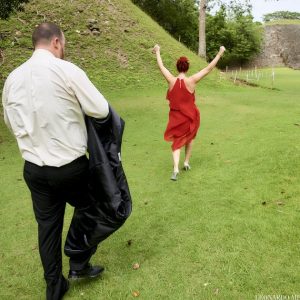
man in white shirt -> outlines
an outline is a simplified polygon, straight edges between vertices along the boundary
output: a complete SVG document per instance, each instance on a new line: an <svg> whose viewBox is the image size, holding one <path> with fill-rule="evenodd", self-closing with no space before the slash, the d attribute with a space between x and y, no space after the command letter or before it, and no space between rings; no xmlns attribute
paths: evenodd
<svg viewBox="0 0 300 300"><path fill-rule="evenodd" d="M48 300L61 299L68 289L69 283L62 274L62 268L61 239L66 202L78 208L84 208L90 205L88 194L88 160L86 156L87 144L87 133L83 114L97 118L106 118L109 112L108 102L90 81L84 72L80 68L69 62L63 60L65 43L64 34L58 26L52 23L43 23L34 29L32 39L35 50L31 58L11 73L5 82L2 99L4 111L4 118L7 125L16 137L21 154L25 161L24 168L24 178L31 192L33 207L38 226L39 249L44 271L44 275L47 285L46 295ZM93 248L86 252L70 258L70 267L69 278L73 279L97 277L104 269L99 266L91 266L88 262L97 249Z"/></svg>

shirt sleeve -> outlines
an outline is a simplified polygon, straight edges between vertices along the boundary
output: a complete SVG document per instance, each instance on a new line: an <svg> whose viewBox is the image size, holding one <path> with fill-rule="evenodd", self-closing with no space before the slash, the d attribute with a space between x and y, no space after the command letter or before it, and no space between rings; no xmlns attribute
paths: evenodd
<svg viewBox="0 0 300 300"><path fill-rule="evenodd" d="M7 99L7 81L6 81L3 88L2 97L2 102L4 118L4 121L7 126L11 132L13 132L12 129L11 125L8 118L6 111Z"/></svg>
<svg viewBox="0 0 300 300"><path fill-rule="evenodd" d="M108 116L109 110L108 102L104 97L97 89L89 79L84 71L77 67L72 74L72 77L70 81L71 88L75 94L85 114L92 117L102 119Z"/></svg>

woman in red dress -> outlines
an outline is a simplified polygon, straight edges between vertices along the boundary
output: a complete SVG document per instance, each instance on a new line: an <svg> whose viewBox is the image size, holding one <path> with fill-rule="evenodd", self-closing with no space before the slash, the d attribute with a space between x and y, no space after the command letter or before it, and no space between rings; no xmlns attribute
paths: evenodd
<svg viewBox="0 0 300 300"><path fill-rule="evenodd" d="M203 78L211 72L225 51L225 47L221 46L219 52L209 65L197 73L189 77L185 76L189 68L189 60L185 57L180 57L177 62L176 66L179 73L177 77L173 76L167 68L163 64L160 54L160 49L159 45L155 45L152 51L156 54L157 62L161 72L167 81L169 86L167 94L167 100L169 100L170 111L169 114L169 121L163 138L167 141L172 141L172 149L174 168L171 178L171 180L177 180L179 172L179 168L180 152L181 148L185 146L185 151L184 170L190 170L189 160L191 156L192 146L193 141L197 134L200 124L200 114L195 102L195 88L197 83Z"/></svg>

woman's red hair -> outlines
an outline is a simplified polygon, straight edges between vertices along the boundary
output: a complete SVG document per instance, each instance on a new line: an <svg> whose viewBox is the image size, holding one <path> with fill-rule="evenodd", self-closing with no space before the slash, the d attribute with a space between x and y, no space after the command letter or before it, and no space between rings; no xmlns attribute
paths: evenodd
<svg viewBox="0 0 300 300"><path fill-rule="evenodd" d="M178 72L184 72L184 73L188 71L189 67L189 62L187 57L180 57L177 61L176 65Z"/></svg>

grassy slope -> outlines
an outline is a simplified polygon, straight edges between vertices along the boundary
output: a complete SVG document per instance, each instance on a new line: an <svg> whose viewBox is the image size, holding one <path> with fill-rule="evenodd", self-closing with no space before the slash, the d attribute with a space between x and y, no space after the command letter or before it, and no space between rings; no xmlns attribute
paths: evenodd
<svg viewBox="0 0 300 300"><path fill-rule="evenodd" d="M183 54L190 58L193 72L205 64L197 56L175 40L150 18L128 0L92 0L88 1L78 0L71 1L49 0L44 1L32 0L26 7L25 12L12 17L7 21L0 21L0 32L7 32L7 39L0 43L0 48L4 49L5 63L1 66L0 89L4 78L8 73L31 55L31 32L35 25L45 20L59 23L65 32L67 40L67 58L85 69L94 83L105 93L111 90L129 88L151 87L162 84L151 50L155 43L161 44L163 57L167 66L174 71L174 63L176 58ZM101 34L98 36L80 34L87 30L87 19L97 19ZM21 38L16 35L17 31L21 31Z"/></svg>

